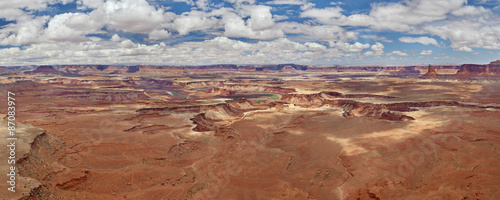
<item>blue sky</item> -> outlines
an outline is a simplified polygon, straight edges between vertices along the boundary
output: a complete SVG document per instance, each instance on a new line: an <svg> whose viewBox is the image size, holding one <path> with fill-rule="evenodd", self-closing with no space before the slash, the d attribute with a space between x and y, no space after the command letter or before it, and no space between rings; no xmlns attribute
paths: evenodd
<svg viewBox="0 0 500 200"><path fill-rule="evenodd" d="M387 65L486 63L500 58L500 0L356 0L329 1L311 0L114 0L35 0L13 1L0 0L0 65L81 64L142 64L165 65L246 64L293 63L334 65L338 64L355 65L364 64Z"/></svg>

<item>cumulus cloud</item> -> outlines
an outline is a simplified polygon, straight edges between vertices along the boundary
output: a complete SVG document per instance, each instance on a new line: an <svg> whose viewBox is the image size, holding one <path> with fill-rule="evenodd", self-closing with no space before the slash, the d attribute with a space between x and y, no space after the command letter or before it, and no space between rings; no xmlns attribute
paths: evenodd
<svg viewBox="0 0 500 200"><path fill-rule="evenodd" d="M214 17L209 17L205 16L205 13L200 11L192 11L189 13L185 13L179 16L174 20L172 25L173 29L177 31L180 35L185 35L189 33L194 31L210 29L214 27L218 22L218 20Z"/></svg>
<svg viewBox="0 0 500 200"><path fill-rule="evenodd" d="M48 39L56 41L83 41L87 39L84 36L84 31L78 30L73 29L73 28L68 26L66 22L69 21L67 20L76 14L73 13L67 13L63 14L57 15L48 22L48 26L46 30L46 35Z"/></svg>
<svg viewBox="0 0 500 200"><path fill-rule="evenodd" d="M118 42L122 40L120 36L117 34L115 34L109 39L114 42Z"/></svg>
<svg viewBox="0 0 500 200"><path fill-rule="evenodd" d="M18 47L0 49L4 56L0 59L0 63L8 63L19 62L6 56L20 54L19 63L54 62L59 61L66 63L87 63L101 61L105 63L121 63L151 60L159 63L172 59L176 62L204 63L231 62L243 63L258 60L273 62L314 62L342 58L356 59L363 56L381 56L392 55L407 56L406 51L394 49L384 55L384 46L381 42L391 42L395 39L390 35L403 35L398 40L404 43L416 43L439 46L437 38L441 38L448 45L441 48L472 53L476 49L500 49L500 17L492 7L500 2L484 0L484 7L472 4L467 6L467 0L402 0L395 2L372 3L370 9L365 12L358 12L354 10L342 10L342 2L329 2L330 7L316 8L316 4L303 0L273 0L262 3L252 0L227 0L223 3L216 4L208 0L173 0L187 3L192 9L181 14L170 12L170 7L146 0L76 0L78 10L67 12L41 12L57 3L66 4L75 0L27 0L23 1L0 1L0 17L8 22L0 28L0 45L6 46L11 45ZM197 32L204 37L205 41L197 42L186 42L184 38L192 37L192 32ZM153 44L175 37L176 45L168 46L163 43ZM432 50L423 50L419 55L432 55ZM378 35L378 31L389 32L388 38ZM242 38L254 39L252 43L246 43ZM111 55L122 58L102 58ZM278 15L275 13L286 13L290 16ZM137 38L146 38L139 42Z"/></svg>
<svg viewBox="0 0 500 200"><path fill-rule="evenodd" d="M100 21L104 20L108 27L112 29L121 30L134 33L149 33L162 23L171 20L172 14L165 13L163 9L152 6L145 0L123 0L119 1L113 0L109 0L90 13L91 18L96 21Z"/></svg>
<svg viewBox="0 0 500 200"><path fill-rule="evenodd" d="M260 6L254 6L248 7L246 8L250 10L250 19L248 19L247 23L250 28L254 31L260 31L272 28L275 25L274 20L270 11L272 7L259 5Z"/></svg>
<svg viewBox="0 0 500 200"><path fill-rule="evenodd" d="M413 34L426 34L440 37L444 40L449 40L453 49L459 51L471 51L463 46L473 48L500 49L500 42L499 25L491 22L500 20L499 16L486 8L479 6L466 5L467 0L409 0L393 3L376 3L372 4L372 9L366 14L355 14L343 17L339 16L335 23L345 26L361 26L368 27L373 30L387 30ZM409 43L413 43L417 42L426 45L431 44L439 46L435 39L426 37L413 38L409 37L402 37L400 41Z"/></svg>
<svg viewBox="0 0 500 200"><path fill-rule="evenodd" d="M224 29L224 35L228 37L246 38L267 40L275 38L284 37L284 32L280 29L274 28L271 26L265 27L268 29L261 29L266 26L255 25L257 30L252 29L252 27L245 23L245 21L239 16L233 13L229 13L231 14L227 14L223 17ZM252 20L251 17L248 21Z"/></svg>
<svg viewBox="0 0 500 200"><path fill-rule="evenodd" d="M154 30L148 34L148 39L153 40L157 40L166 39L171 37L171 35L167 30L163 29L159 30Z"/></svg>
<svg viewBox="0 0 500 200"><path fill-rule="evenodd" d="M375 55L375 52L373 51L367 51L362 55L367 56L371 56Z"/></svg>
<svg viewBox="0 0 500 200"><path fill-rule="evenodd" d="M447 13L460 8L468 1L465 0L410 0L406 1L402 1L397 3L376 3L372 4L372 8L368 14L355 14L347 17L342 23L343 25L360 26L368 26L374 29L381 30L410 31L417 25L428 22L445 19L447 17Z"/></svg>
<svg viewBox="0 0 500 200"><path fill-rule="evenodd" d="M400 51L391 51L393 52L386 54L389 55L393 55L393 54L401 56L405 56L409 55L405 53Z"/></svg>
<svg viewBox="0 0 500 200"><path fill-rule="evenodd" d="M345 16L341 13L343 9L339 7L327 7L329 8L317 9L319 8L314 8L308 9L301 13L299 17L308 18L312 18L319 22L319 23L326 24L333 24L337 21L336 20Z"/></svg>
<svg viewBox="0 0 500 200"><path fill-rule="evenodd" d="M439 45L435 39L427 37L420 37L416 38L408 37L403 37L399 38L399 41L407 43L420 43L424 45L427 45L432 44L436 46L440 46Z"/></svg>
<svg viewBox="0 0 500 200"><path fill-rule="evenodd" d="M42 37L43 33L44 26L49 18L45 16L41 17L32 18L28 16L25 16L20 19L18 19L17 23L9 24L5 26L0 29L0 45L18 45L33 44L43 42L44 38Z"/></svg>
<svg viewBox="0 0 500 200"><path fill-rule="evenodd" d="M114 63L140 63L147 59L149 63L166 64L183 64L232 63L259 63L308 62L313 60L338 58L344 55L336 49L330 49L323 45L312 42L300 43L291 41L285 38L281 38L269 41L262 41L255 43L248 43L223 37L217 37L209 40L197 42L186 42L171 46L167 46L163 44L144 45L138 44L126 39L119 42L109 41L105 41L95 42L91 41L81 42L67 42L36 44L28 47L22 50L16 47L10 48L0 49L0 53L5 56L0 62L1 66L6 63L29 64L48 64L52 63L65 64L79 64L84 63L91 64ZM168 63L163 62L168 59ZM30 58L39 58L35 60Z"/></svg>
<svg viewBox="0 0 500 200"><path fill-rule="evenodd" d="M363 50L364 49L370 48L372 46L369 44L364 44L357 42L356 42L353 44L342 42L335 42L337 43L332 42L330 45L330 46L335 47L337 47L342 50L348 52L359 52Z"/></svg>
<svg viewBox="0 0 500 200"><path fill-rule="evenodd" d="M278 25L285 33L290 34L303 34L312 37L316 39L327 41L339 41L346 42L358 39L357 38L357 32L348 31L340 26L330 25L323 25L317 26L302 24L295 22L283 22Z"/></svg>
<svg viewBox="0 0 500 200"><path fill-rule="evenodd" d="M432 50L424 50L420 52L420 55L431 55L432 54Z"/></svg>
<svg viewBox="0 0 500 200"><path fill-rule="evenodd" d="M72 2L72 0L28 0L12 1L2 0L4 1L0 1L0 18L4 18L8 20L14 20L21 16L25 15L28 13L24 11L38 11L46 9L48 5L54 4L57 3L66 4L70 2Z"/></svg>
<svg viewBox="0 0 500 200"><path fill-rule="evenodd" d="M425 26L422 29L434 35L441 37L441 38L450 40L451 44L450 46L455 50L469 52L473 51L469 48L500 49L500 25L489 25L473 21L469 19L463 19L465 20L447 22L446 26L431 25Z"/></svg>
<svg viewBox="0 0 500 200"><path fill-rule="evenodd" d="M375 44L371 46L371 50L373 50L375 56L376 55L380 55L384 53L383 49L385 48L384 45L378 42L375 43Z"/></svg>
<svg viewBox="0 0 500 200"><path fill-rule="evenodd" d="M464 46L456 48L455 49L455 50L463 52L473 52L473 51L470 47Z"/></svg>

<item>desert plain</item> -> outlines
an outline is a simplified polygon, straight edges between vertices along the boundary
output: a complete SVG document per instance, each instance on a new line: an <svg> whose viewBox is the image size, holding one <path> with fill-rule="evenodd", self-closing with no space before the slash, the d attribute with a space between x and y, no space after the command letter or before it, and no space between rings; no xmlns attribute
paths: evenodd
<svg viewBox="0 0 500 200"><path fill-rule="evenodd" d="M16 123L18 137L16 194L7 190L6 176L2 176L0 196L4 199L274 199L485 199L500 199L500 83L496 77L496 66L493 62L486 67L477 66L363 67L316 67L295 65L166 67L146 66L40 66L4 68L0 80L0 113L7 115L7 91L16 93ZM6 116L2 122L2 147L6 141ZM7 173L8 165L2 159L0 172Z"/></svg>

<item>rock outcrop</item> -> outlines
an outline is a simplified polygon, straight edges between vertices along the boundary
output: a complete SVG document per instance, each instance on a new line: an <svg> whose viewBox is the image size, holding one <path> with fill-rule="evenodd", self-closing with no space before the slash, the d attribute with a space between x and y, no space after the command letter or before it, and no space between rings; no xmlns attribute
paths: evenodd
<svg viewBox="0 0 500 200"><path fill-rule="evenodd" d="M324 91L322 92L310 94L286 94L282 96L281 100L284 101L292 103L301 104L307 104L311 106L315 104L316 103L320 103L327 99L342 98L350 98L354 99L359 98L368 98L387 99L391 99L396 97L380 95L366 94L343 94L338 92L330 91Z"/></svg>
<svg viewBox="0 0 500 200"><path fill-rule="evenodd" d="M284 88L276 86L272 86L252 85L232 84L226 84L221 87L222 88L228 90L234 90L242 92L263 92L277 94L286 94L295 92L297 90L290 88Z"/></svg>
<svg viewBox="0 0 500 200"><path fill-rule="evenodd" d="M438 78L438 75L435 69L431 64L430 66L429 64L427 73L422 76L424 78Z"/></svg>

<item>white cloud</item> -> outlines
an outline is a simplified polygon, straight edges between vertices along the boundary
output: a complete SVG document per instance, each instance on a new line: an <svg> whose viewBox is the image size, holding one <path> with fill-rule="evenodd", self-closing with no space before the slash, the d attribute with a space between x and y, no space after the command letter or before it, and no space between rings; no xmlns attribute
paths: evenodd
<svg viewBox="0 0 500 200"><path fill-rule="evenodd" d="M104 3L104 0L77 0L77 4L80 10L81 9L98 8L100 6Z"/></svg>
<svg viewBox="0 0 500 200"><path fill-rule="evenodd" d="M420 52L420 55L431 55L432 54L432 50L424 50Z"/></svg>
<svg viewBox="0 0 500 200"><path fill-rule="evenodd" d="M148 33L152 31L162 23L172 21L173 13L165 13L163 9L149 5L147 1L143 0L124 0L118 1L114 0L110 0L101 5L89 14L92 20L97 21L104 21L109 28L134 33Z"/></svg>
<svg viewBox="0 0 500 200"><path fill-rule="evenodd" d="M248 38L255 39L260 39L267 40L275 38L283 37L284 35L283 30L270 27L268 29L260 30L254 30L250 27L246 25L244 20L240 17L233 13L224 15L222 20L224 24L224 35L228 37Z"/></svg>
<svg viewBox="0 0 500 200"><path fill-rule="evenodd" d="M240 7L244 5L253 5L255 2L255 0L225 0L225 1L235 4L235 7Z"/></svg>
<svg viewBox="0 0 500 200"><path fill-rule="evenodd" d="M388 30L414 34L426 34L440 37L444 40L450 40L450 45L454 50L471 51L463 46L474 48L500 49L500 25L491 22L500 20L500 16L485 7L468 5L466 0L407 0L394 3L374 3L368 14L356 14L338 18L335 23L344 26L365 26L375 30ZM418 42L426 45L431 44L439 46L435 39L426 37L415 38L407 37L403 37L400 41L409 43Z"/></svg>
<svg viewBox="0 0 500 200"><path fill-rule="evenodd" d="M373 50L375 54L375 55L379 55L383 54L384 45L378 42L375 43L375 44L371 46L371 50Z"/></svg>
<svg viewBox="0 0 500 200"><path fill-rule="evenodd" d="M303 4L300 8L302 10L307 10L316 6L316 4L308 2L308 3Z"/></svg>
<svg viewBox="0 0 500 200"><path fill-rule="evenodd" d="M331 41L330 46L335 47L339 47L337 48L344 50L342 51L351 52L359 52L363 50L371 47L370 44L362 44L358 42L356 42L353 44L342 42L338 42L334 43L332 42Z"/></svg>
<svg viewBox="0 0 500 200"><path fill-rule="evenodd" d="M22 50L16 47L12 48L0 49L0 54L4 55L0 60L0 65L57 64L74 64L139 63L145 62L168 65L169 64L182 64L182 65L193 64L238 63L262 63L307 62L332 59L342 57L343 53L320 44L312 42L300 43L291 41L285 38L276 39L269 41L262 41L255 43L248 43L230 39L226 37L217 37L209 40L198 42L186 42L171 46L167 46L163 44L144 45L135 43L127 39L120 42L107 41L65 42L36 44L29 46Z"/></svg>
<svg viewBox="0 0 500 200"><path fill-rule="evenodd" d="M371 51L367 51L362 55L367 56L371 56L375 55L375 52Z"/></svg>
<svg viewBox="0 0 500 200"><path fill-rule="evenodd" d="M344 16L341 12L343 11L343 9L339 7L330 7L321 9L314 8L308 9L304 11L300 14L300 17L305 18L312 18L314 19L320 23L325 24L333 24L337 21L336 20Z"/></svg>
<svg viewBox="0 0 500 200"><path fill-rule="evenodd" d="M274 20L276 20L271 13L271 7L267 6L259 5L243 5L235 11L231 10L222 10L215 12L223 17L220 23L223 27L224 31L223 35L229 37L246 38L267 40L286 36L282 29L278 27ZM242 18L248 18L246 21Z"/></svg>
<svg viewBox="0 0 500 200"><path fill-rule="evenodd" d="M280 5L281 4L298 5L303 5L307 3L307 0L275 0L267 2L269 4L276 4Z"/></svg>
<svg viewBox="0 0 500 200"><path fill-rule="evenodd" d="M139 45L135 43L128 39L126 40L124 40L119 43L119 47L128 49L133 48L138 46Z"/></svg>
<svg viewBox="0 0 500 200"><path fill-rule="evenodd" d="M500 49L500 25L489 25L467 19L462 19L464 20L447 22L446 25L432 25L424 26L422 29L430 33L431 34L436 35L444 39L449 39L451 43L451 47L455 50L468 52L473 51L469 48ZM488 20L495 20L499 18L492 18Z"/></svg>
<svg viewBox="0 0 500 200"><path fill-rule="evenodd" d="M17 0L13 1L4 0L0 1L0 18L4 18L8 20L14 20L21 16L25 15L31 12L28 11L38 11L46 9L48 5L54 4L57 3L66 4L72 1L70 0ZM25 10L29 12L27 12L23 11Z"/></svg>
<svg viewBox="0 0 500 200"><path fill-rule="evenodd" d="M339 1L337 2L330 2L330 5L343 5L346 3Z"/></svg>
<svg viewBox="0 0 500 200"><path fill-rule="evenodd" d="M473 51L470 47L464 46L456 48L455 49L455 50L465 52L473 52Z"/></svg>
<svg viewBox="0 0 500 200"><path fill-rule="evenodd" d="M163 29L159 30L154 30L147 35L149 36L148 39L151 40L159 40L169 38L171 37L171 35L167 30Z"/></svg>
<svg viewBox="0 0 500 200"><path fill-rule="evenodd" d="M192 0L172 0L175 2L184 2L189 5L195 5L194 1Z"/></svg>
<svg viewBox="0 0 500 200"><path fill-rule="evenodd" d="M468 5L456 10L452 11L452 14L458 16L466 16L466 15L470 16L483 14L492 12L488 10L483 7L479 7L471 6Z"/></svg>
<svg viewBox="0 0 500 200"><path fill-rule="evenodd" d="M0 27L0 45L26 45L21 48L10 48L0 49L5 55L0 58L1 63L18 62L5 56L17 53L21 55L19 62L35 63L36 59L54 63L57 59L67 62L94 62L93 59L105 62L133 62L148 59L159 62L172 59L171 55L180 56L172 62L184 61L194 63L200 60L243 63L258 60L276 62L281 60L287 62L313 62L341 57L355 59L361 56L378 56L384 54L384 46L379 41L392 42L392 38L387 38L377 35L379 30L400 32L403 36L398 40L407 43L418 43L438 46L437 36L444 41L455 51L474 52L473 48L500 49L500 27L499 23L500 17L491 7L492 0L481 2L489 5L484 7L467 5L465 0L401 0L397 2L372 3L372 9L364 13L347 15L340 6L343 2L328 2L335 7L318 8L307 0L273 0L256 5L256 0L224 0L233 4L226 8L220 3L216 5L208 0L173 0L179 2L185 2L193 7L187 12L178 15L168 11L169 8L144 0L76 0L77 7L87 11L79 13L59 13L54 16L33 16L53 4L75 2L71 0L41 0L7 1L0 1L0 18L15 22ZM170 38L181 41L175 46L157 45L147 45L133 42L121 32L146 35L146 43ZM201 42L191 43L182 41L185 36L197 31L207 34L206 38L214 38ZM290 17L283 15L272 15L280 9L301 8L287 13ZM241 42L229 38L248 38L266 41L250 43ZM113 35L110 40L88 35L98 33ZM395 49L387 55L408 55L404 51ZM423 50L420 55L432 55L432 50ZM375 40L375 45L370 41L356 40L360 37ZM296 17L305 18L305 22L295 22ZM117 55L118 58L101 58L105 56ZM207 54L194 57L188 57L194 54L204 54L204 50ZM416 35L425 35L428 37L412 37ZM153 56L154 52L161 56L157 58ZM228 58L224 53L236 56ZM274 6L279 4L296 6Z"/></svg>
<svg viewBox="0 0 500 200"><path fill-rule="evenodd" d="M17 23L8 24L1 29L0 30L0 45L19 45L40 43L44 40L42 36L43 34L43 26L45 25L49 18L45 16L41 17L32 18L28 16L23 16L22 18L18 19Z"/></svg>
<svg viewBox="0 0 500 200"><path fill-rule="evenodd" d="M405 56L409 55L405 53L400 51L392 51L392 52L387 54L388 56L393 54L401 56Z"/></svg>
<svg viewBox="0 0 500 200"><path fill-rule="evenodd" d="M374 29L379 30L410 31L417 25L428 22L445 19L448 12L461 8L466 2L466 0L408 0L396 3L376 3L372 4L372 8L369 14L359 14L351 15L341 22L343 25L360 26L368 26Z"/></svg>
<svg viewBox="0 0 500 200"><path fill-rule="evenodd" d="M424 45L427 45L432 44L436 46L440 46L439 45L435 39L427 37L420 37L416 38L408 37L403 37L399 38L399 41L407 43L420 43Z"/></svg>
<svg viewBox="0 0 500 200"><path fill-rule="evenodd" d="M67 26L66 21L75 14L73 13L65 13L63 14L57 15L48 22L48 26L46 30L45 29L46 36L48 39L56 41L83 41L87 40L84 35L84 31L76 30L72 28Z"/></svg>
<svg viewBox="0 0 500 200"><path fill-rule="evenodd" d="M329 25L325 25L317 26L302 24L295 22L284 22L277 25L287 34L304 34L313 38L326 41L339 41L346 42L351 41L357 39L357 32L348 31L343 28L339 26Z"/></svg>
<svg viewBox="0 0 500 200"><path fill-rule="evenodd" d="M363 35L359 37L363 38L367 38L377 41L392 42L393 42L393 41L386 38L382 36L372 35Z"/></svg>
<svg viewBox="0 0 500 200"><path fill-rule="evenodd" d="M272 15L270 11L272 7L259 5L260 6L249 6L245 7L250 11L250 19L248 19L247 23L250 28L254 31L260 31L272 28L275 25Z"/></svg>
<svg viewBox="0 0 500 200"><path fill-rule="evenodd" d="M208 9L210 4L209 5L208 0L197 0L196 2L196 6L201 9L203 10L207 10Z"/></svg>
<svg viewBox="0 0 500 200"><path fill-rule="evenodd" d="M200 11L192 11L189 13L185 13L179 16L173 21L172 28L177 31L180 35L185 35L189 33L194 31L210 29L217 25L218 21L215 17L209 17L205 16L205 13Z"/></svg>
<svg viewBox="0 0 500 200"><path fill-rule="evenodd" d="M118 42L122 40L120 36L116 34L114 34L111 38L110 40L114 42Z"/></svg>

